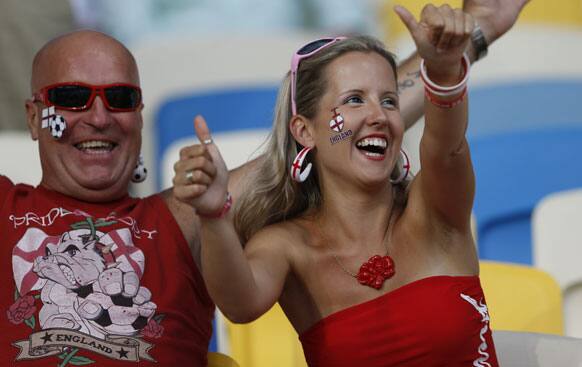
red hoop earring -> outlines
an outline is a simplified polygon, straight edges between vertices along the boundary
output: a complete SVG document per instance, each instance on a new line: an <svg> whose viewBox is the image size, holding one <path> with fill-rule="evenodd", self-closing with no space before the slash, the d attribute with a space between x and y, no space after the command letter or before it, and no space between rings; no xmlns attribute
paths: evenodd
<svg viewBox="0 0 582 367"><path fill-rule="evenodd" d="M410 172L410 162L408 157L404 150L401 149L399 157L396 163L396 170L394 171L398 173L398 176L395 178L390 178L390 182L393 184L398 184L404 181L408 176Z"/></svg>
<svg viewBox="0 0 582 367"><path fill-rule="evenodd" d="M310 162L302 172L301 170L302 164L308 153L312 148L308 147L304 147L296 156L291 167L291 175L294 180L301 183L305 181L308 177L310 173L312 166Z"/></svg>

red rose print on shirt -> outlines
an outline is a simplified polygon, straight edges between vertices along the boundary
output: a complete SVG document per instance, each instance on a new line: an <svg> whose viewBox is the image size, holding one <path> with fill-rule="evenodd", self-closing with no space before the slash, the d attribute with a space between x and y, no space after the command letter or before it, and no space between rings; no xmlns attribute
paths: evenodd
<svg viewBox="0 0 582 367"><path fill-rule="evenodd" d="M32 295L27 295L17 299L13 305L11 305L7 312L8 320L14 324L19 324L33 316L36 310L36 306L34 304L35 300Z"/></svg>

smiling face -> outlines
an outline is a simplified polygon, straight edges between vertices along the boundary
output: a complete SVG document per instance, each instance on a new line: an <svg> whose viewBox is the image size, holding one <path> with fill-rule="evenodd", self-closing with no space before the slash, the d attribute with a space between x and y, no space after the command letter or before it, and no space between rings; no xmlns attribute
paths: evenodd
<svg viewBox="0 0 582 367"><path fill-rule="evenodd" d="M81 200L94 202L114 200L126 195L129 181L140 151L142 122L141 107L136 111L128 112L112 112L106 109L101 97L97 96L90 109L78 112L56 109L56 113L63 116L68 126L60 139L54 139L48 129L41 129L41 110L47 106L40 102L27 101L27 115L32 137L39 140L39 149L43 173L41 186ZM80 82L96 85L119 83L139 84L138 71L133 57L121 44L109 37L96 32L80 31L62 37L50 43L39 52L33 65L32 88L34 93L47 85L64 82Z"/></svg>
<svg viewBox="0 0 582 367"><path fill-rule="evenodd" d="M335 180L341 179L348 174L366 186L375 184L386 185L393 169L400 150L404 130L404 126L398 107L397 87L394 72L386 59L376 52L348 52L333 61L325 68L326 90L319 103L316 115L311 119L317 151L317 167L322 179L329 175ZM351 138L332 144L329 139L339 133L331 129L329 121L333 116L334 109L343 116L343 132L351 131Z"/></svg>

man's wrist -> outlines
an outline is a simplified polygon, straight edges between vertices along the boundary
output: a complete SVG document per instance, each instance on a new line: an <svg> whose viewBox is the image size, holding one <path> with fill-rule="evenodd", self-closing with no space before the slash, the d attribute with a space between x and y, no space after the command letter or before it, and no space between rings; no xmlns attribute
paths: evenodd
<svg viewBox="0 0 582 367"><path fill-rule="evenodd" d="M471 40L470 44L472 56L472 62L477 61L483 58L487 55L489 43L484 34L482 30L477 23L471 35Z"/></svg>

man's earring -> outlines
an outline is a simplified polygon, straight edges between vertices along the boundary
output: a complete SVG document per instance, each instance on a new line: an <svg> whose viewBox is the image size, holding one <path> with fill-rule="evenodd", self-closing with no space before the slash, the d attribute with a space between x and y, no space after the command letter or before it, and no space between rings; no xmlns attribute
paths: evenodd
<svg viewBox="0 0 582 367"><path fill-rule="evenodd" d="M141 153L138 158L138 160L134 169L131 177L131 181L135 183L140 183L144 181L146 179L147 175L147 168L145 167L143 157Z"/></svg>

